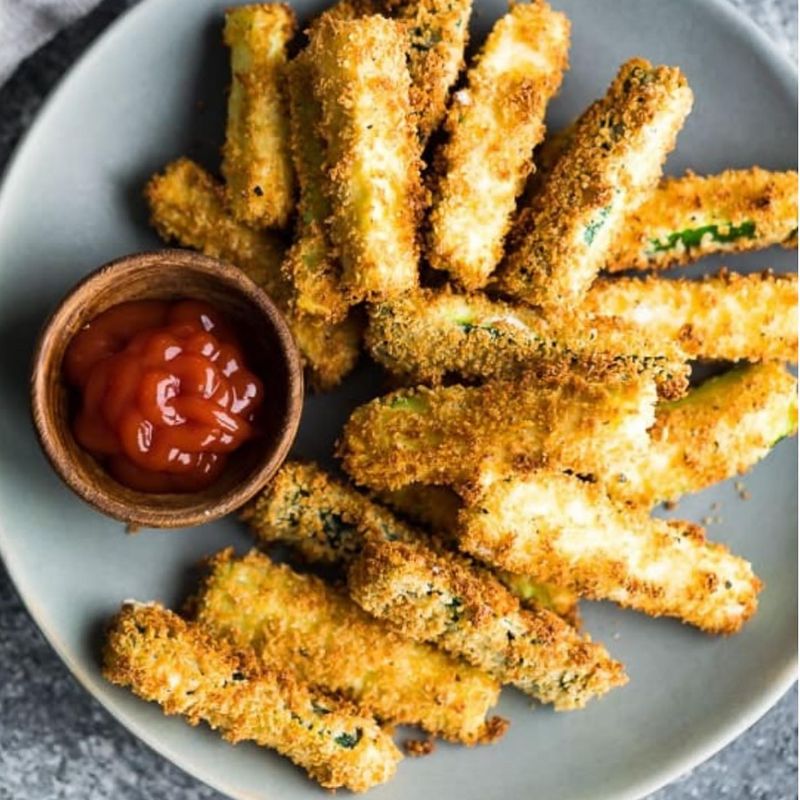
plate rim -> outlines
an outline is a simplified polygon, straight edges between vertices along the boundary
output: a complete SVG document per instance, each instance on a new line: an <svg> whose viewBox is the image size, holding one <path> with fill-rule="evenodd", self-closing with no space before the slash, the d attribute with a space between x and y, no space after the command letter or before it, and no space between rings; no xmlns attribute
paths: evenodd
<svg viewBox="0 0 800 800"><path fill-rule="evenodd" d="M252 800L241 793L233 792L208 773L196 767L149 731L147 726L129 718L109 700L94 691L91 678L70 654L69 649L49 627L36 607L35 593L28 586L22 569L15 566L10 536L0 518L0 556L16 594L33 623L82 689L119 724L159 756L166 759L191 777L234 800ZM796 682L798 673L798 654L795 650L773 679L770 688L744 701L735 716L687 753L668 759L650 775L609 796L605 800L641 800L693 770L726 747L764 716ZM47 121L48 113L68 84L80 78L81 71L111 45L130 20L166 0L141 0L138 4L125 10L98 35L69 66L48 93L27 129L20 136L0 175L0 209L2 209L16 166L30 142ZM711 14L724 16L727 22L740 30L758 52L774 64L776 76L782 80L788 79L798 83L798 66L786 52L753 20L728 0L687 0L693 5L709 8Z"/></svg>

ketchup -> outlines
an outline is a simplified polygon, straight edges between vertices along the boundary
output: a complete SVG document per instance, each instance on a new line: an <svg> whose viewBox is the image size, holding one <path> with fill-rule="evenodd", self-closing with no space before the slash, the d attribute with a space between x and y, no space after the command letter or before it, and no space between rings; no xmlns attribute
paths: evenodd
<svg viewBox="0 0 800 800"><path fill-rule="evenodd" d="M75 335L65 354L64 369L67 381L82 394L72 429L77 442L101 461L117 481L136 490L155 493L192 492L206 488L221 474L229 454L258 433L257 416L265 395L262 382L246 368L240 343L220 313L208 304L192 300L170 301L146 300L122 303L100 314Z"/></svg>

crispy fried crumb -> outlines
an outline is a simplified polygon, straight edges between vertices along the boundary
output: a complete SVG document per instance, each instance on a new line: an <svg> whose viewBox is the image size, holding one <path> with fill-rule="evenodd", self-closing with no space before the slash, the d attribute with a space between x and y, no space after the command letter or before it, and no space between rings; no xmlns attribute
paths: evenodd
<svg viewBox="0 0 800 800"><path fill-rule="evenodd" d="M411 757L423 757L432 754L436 748L435 742L431 737L423 740L413 739L409 739L403 742L403 749L406 754Z"/></svg>

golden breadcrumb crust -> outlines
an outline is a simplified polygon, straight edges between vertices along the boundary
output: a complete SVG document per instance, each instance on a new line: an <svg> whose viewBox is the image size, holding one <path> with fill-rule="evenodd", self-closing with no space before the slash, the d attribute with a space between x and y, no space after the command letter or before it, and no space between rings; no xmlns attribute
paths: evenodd
<svg viewBox="0 0 800 800"><path fill-rule="evenodd" d="M377 15L353 20L322 19L314 26L309 46L309 58L314 67L314 91L322 106L321 130L326 142L331 206L330 236L338 248L342 271L342 282L352 301L384 298L414 287L418 281L418 259L417 226L422 205L420 147L414 130L409 97L410 79L406 65L405 39L401 25Z"/></svg>
<svg viewBox="0 0 800 800"><path fill-rule="evenodd" d="M680 69L663 66L654 67L644 59L633 59L623 65L604 98L594 103L580 118L553 170L543 180L543 184L529 211L518 219L516 245L498 272L500 289L525 301L551 310L579 300L604 264L609 247L631 211L638 207L659 180L664 159L674 146L677 134L692 106L693 96Z"/></svg>
<svg viewBox="0 0 800 800"><path fill-rule="evenodd" d="M454 555L443 556L419 543L385 542L367 544L348 572L348 587L351 595L366 611L388 622L410 638L431 642L497 677L501 681L512 684L544 703L552 703L558 711L582 708L591 699L627 682L623 666L611 658L603 647L577 632L551 611L522 609L518 601L489 573Z"/></svg>
<svg viewBox="0 0 800 800"><path fill-rule="evenodd" d="M378 492L377 496L380 501L411 521L427 528L430 532L458 547L459 512L463 502L457 493L445 487L412 484L393 491ZM524 607L540 607L553 611L574 627L580 628L580 616L577 595L570 589L539 581L528 575L493 569L494 576L517 598Z"/></svg>
<svg viewBox="0 0 800 800"><path fill-rule="evenodd" d="M167 165L164 172L151 177L144 191L150 210L151 222L161 237L200 251L209 256L228 261L241 269L265 290L284 312L308 370L312 386L322 391L332 389L354 368L359 356L362 323L359 317L352 315L339 324L332 325L319 318L296 314L289 305L289 287L281 275L282 243L275 235L265 231L256 231L234 220L225 208L221 186L202 168L187 158L181 158Z"/></svg>
<svg viewBox="0 0 800 800"><path fill-rule="evenodd" d="M798 176L796 171L776 172L752 167L740 170L728 170L716 175L700 176L690 172L681 178L667 177L627 219L610 249L604 268L612 272L628 269L658 269L691 263L712 253L751 251L779 244L789 248L797 248L798 204Z"/></svg>
<svg viewBox="0 0 800 800"><path fill-rule="evenodd" d="M427 255L432 266L447 271L467 289L483 287L503 254L503 240L510 227L516 200L531 169L533 149L544 137L544 116L549 100L558 92L567 61L571 25L565 15L553 11L544 0L517 4L495 24L475 62L467 73L467 86L454 94L444 125L449 138L435 155L437 181L431 213Z"/></svg>
<svg viewBox="0 0 800 800"><path fill-rule="evenodd" d="M464 52L468 39L468 27L473 4L472 0L383 0L381 12L404 24L407 32L407 59L411 81L410 98L414 122L417 128L420 142L424 145L433 131L439 127L445 115L449 92L464 65Z"/></svg>
<svg viewBox="0 0 800 800"><path fill-rule="evenodd" d="M688 387L689 366L686 355L677 343L664 336L649 337L649 331L629 320L611 319L614 309L581 315L566 312L546 318L530 307L491 299L481 293L457 294L446 287L438 290L421 289L371 307L365 341L366 347L372 358L405 383L437 385L450 374L469 381L512 377L525 370L538 372L553 378L577 370L599 381L607 376L643 372L652 374L658 386L660 396L672 399L682 396ZM587 309L593 312L597 303Z"/></svg>
<svg viewBox="0 0 800 800"><path fill-rule="evenodd" d="M193 726L204 720L230 742L250 741L276 750L304 769L324 787L364 791L391 778L402 755L393 742L368 713L351 704L309 688L287 673L260 665L252 652L238 651L225 642L212 637L204 627L189 623L157 604L126 604L110 624L104 650L104 675L111 683L127 687L144 700L158 702L166 714L180 714Z"/></svg>
<svg viewBox="0 0 800 800"><path fill-rule="evenodd" d="M349 302L341 284L341 269L334 255L325 227L331 210L326 191L327 176L325 170L326 153L324 140L320 137L321 106L313 94L313 69L306 49L290 62L286 70L289 102L291 152L299 187L298 213L294 242L283 265L283 271L293 288L292 301L298 312L321 317L334 322L343 319L349 311Z"/></svg>
<svg viewBox="0 0 800 800"><path fill-rule="evenodd" d="M565 586L592 600L610 600L653 616L671 615L711 633L735 633L755 611L761 584L747 561L731 554L725 546L706 541L703 529L695 523L651 518L646 511L626 509L613 504L602 485L557 472L544 470L486 476L465 495L466 504L459 517L460 545L466 552L492 565Z"/></svg>
<svg viewBox="0 0 800 800"><path fill-rule="evenodd" d="M387 510L352 487L334 478L313 463L289 461L283 465L270 484L241 514L259 541L269 544L277 542L290 546L307 562L329 565L344 566L358 554L366 541L426 541L434 547L456 549L455 527L459 501L457 495L447 494L455 500L449 522L453 524L439 526L426 533L403 522ZM575 596L554 586L541 586L525 576L499 574L498 578L526 602L545 606L570 619L577 619ZM438 500L437 492L448 492L440 487L424 487Z"/></svg>
<svg viewBox="0 0 800 800"><path fill-rule="evenodd" d="M395 517L392 513L347 484L332 477L315 464L287 460L270 483L244 510L241 515L259 541L267 543L279 542L292 546L307 562L331 565L347 564L361 549L365 541L385 539L415 541L422 535Z"/></svg>
<svg viewBox="0 0 800 800"><path fill-rule="evenodd" d="M650 432L651 445L626 475L626 481L608 481L607 486L612 496L630 503L652 506L659 502L677 501L682 495L704 489L713 484L745 472L766 456L779 440L797 433L797 381L782 365L771 362L740 367L706 381L681 400L657 405L655 423Z"/></svg>
<svg viewBox="0 0 800 800"><path fill-rule="evenodd" d="M798 342L797 277L796 273L776 275L770 271L754 274L742 275L723 269L718 273L696 281L684 279L668 280L660 277L600 279L593 284L584 301L585 313L615 316L639 328L656 342L668 346L678 344L690 357L709 360L751 361L776 360L796 363Z"/></svg>
<svg viewBox="0 0 800 800"><path fill-rule="evenodd" d="M469 480L486 458L509 464L519 459L529 463L572 469L582 474L617 475L648 442L646 430L652 425L656 386L646 375L594 383L574 373L555 383L527 373L514 380L492 380L479 387L455 386L398 390L356 408L345 426L337 449L344 468L356 483L375 489L396 489L410 483L454 485Z"/></svg>
<svg viewBox="0 0 800 800"><path fill-rule="evenodd" d="M255 551L237 560L230 548L210 560L208 575L191 603L193 617L219 637L229 640L235 647L252 648L265 664L289 670L301 681L336 692L366 708L385 723L418 724L429 733L469 745L493 740L504 732L504 725L497 719L486 720L487 711L497 702L500 687L491 677L426 645L409 641L365 613L343 593L314 576L298 574L285 565L274 564L268 557Z"/></svg>
<svg viewBox="0 0 800 800"><path fill-rule="evenodd" d="M294 179L290 157L286 99L283 92L284 69L287 61L287 47L295 32L296 20L292 9L286 4L271 3L240 6L226 10L223 40L231 50L231 87L228 100L228 115L222 165L230 207L236 219L254 227L285 227L294 209Z"/></svg>

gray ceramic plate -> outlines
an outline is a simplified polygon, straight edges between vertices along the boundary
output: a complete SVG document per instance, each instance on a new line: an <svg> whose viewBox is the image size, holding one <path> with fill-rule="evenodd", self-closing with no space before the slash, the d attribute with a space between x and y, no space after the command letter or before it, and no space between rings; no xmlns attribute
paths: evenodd
<svg viewBox="0 0 800 800"><path fill-rule="evenodd" d="M91 511L59 483L40 453L28 420L26 388L29 353L38 326L63 293L91 268L120 254L156 245L139 193L146 177L170 159L186 152L216 167L227 66L220 40L221 0L147 0L115 24L75 67L41 113L8 172L0 199L0 336L6 349L0 364L0 546L9 571L36 621L77 678L126 726L169 759L234 798L290 798L323 796L301 773L279 757L251 746L230 747L205 728L193 729L102 681L98 665L98 643L103 624L123 598L158 599L174 605L184 594L190 567L203 555L230 544L244 551L250 540L233 519L193 530L125 535L121 527ZM640 797L709 756L763 713L790 684L794 674L797 630L796 445L786 440L746 480L754 499L743 503L729 482L681 503L678 513L699 520L717 500L724 520L710 532L750 560L766 583L758 616L735 639L709 638L673 622L652 620L604 606L586 607L587 628L628 665L631 683L581 712L556 715L507 690L499 708L514 724L500 745L472 750L443 746L431 757L403 762L395 782L372 793L376 800L421 797L472 799L536 796L550 800ZM554 0L573 20L572 68L551 116L561 125L603 91L619 63L635 54L683 67L694 89L697 105L668 164L670 171L711 171L757 164L772 168L793 168L797 141L796 73L755 28L718 0ZM348 409L377 389L375 376L364 370L335 395L308 401L296 450L305 456L326 458ZM793 253L769 252L731 260L736 269L793 268ZM476 38L503 8L501 0L477 1ZM294 0L300 13L318 9L315 0Z"/></svg>

